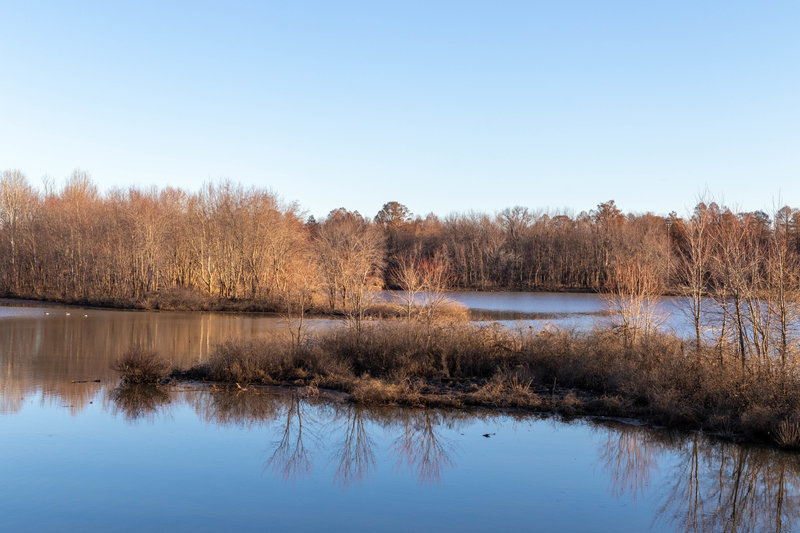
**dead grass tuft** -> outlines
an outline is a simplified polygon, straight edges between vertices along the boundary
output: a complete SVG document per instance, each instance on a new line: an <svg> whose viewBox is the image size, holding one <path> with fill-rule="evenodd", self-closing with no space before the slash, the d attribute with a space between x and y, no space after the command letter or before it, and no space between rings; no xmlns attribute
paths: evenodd
<svg viewBox="0 0 800 533"><path fill-rule="evenodd" d="M777 426L775 433L775 441L781 446L787 448L796 449L800 449L800 422L796 419L783 419Z"/></svg>
<svg viewBox="0 0 800 533"><path fill-rule="evenodd" d="M132 384L157 383L168 376L170 368L170 364L165 360L155 351L146 349L139 345L134 345L123 354L115 363L114 368L122 374L122 378L125 383Z"/></svg>
<svg viewBox="0 0 800 533"><path fill-rule="evenodd" d="M489 405L499 407L517 407L533 408L541 406L541 399L532 389L532 379L521 379L515 374L497 374L477 391L470 394L470 401L479 405Z"/></svg>

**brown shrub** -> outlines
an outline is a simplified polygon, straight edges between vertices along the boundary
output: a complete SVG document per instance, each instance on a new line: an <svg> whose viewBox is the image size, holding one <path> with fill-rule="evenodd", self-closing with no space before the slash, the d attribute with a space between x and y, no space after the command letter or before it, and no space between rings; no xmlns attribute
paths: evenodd
<svg viewBox="0 0 800 533"><path fill-rule="evenodd" d="M201 293L197 290L186 287L172 287L148 294L144 299L142 305L146 308L150 309L173 310L194 310L205 309L209 307L209 298Z"/></svg>
<svg viewBox="0 0 800 533"><path fill-rule="evenodd" d="M407 325L401 322L391 322L382 326L367 325L359 332L353 329L342 329L333 331L317 339L322 351L336 360L345 364L358 376L368 374L376 377L399 376L414 376L430 378L438 375L436 361L437 357L435 343L427 343L423 329L415 324Z"/></svg>
<svg viewBox="0 0 800 533"><path fill-rule="evenodd" d="M497 374L490 380L476 391L470 394L470 402L480 405L490 405L500 407L520 407L531 408L538 407L541 403L541 399L531 388L532 380L521 379L517 374Z"/></svg>
<svg viewBox="0 0 800 533"><path fill-rule="evenodd" d="M783 419L777 426L775 430L775 440L780 446L788 448L796 449L800 448L800 422L796 419Z"/></svg>
<svg viewBox="0 0 800 533"><path fill-rule="evenodd" d="M400 402L410 404L419 404L419 400L420 396L418 390L407 381L392 383L377 379L367 377L357 381L351 391L352 398L358 403L369 404L390 404Z"/></svg>
<svg viewBox="0 0 800 533"><path fill-rule="evenodd" d="M146 349L139 345L135 345L128 349L115 363L114 368L122 374L123 381L130 384L157 383L168 375L170 368L170 364L165 360L155 351Z"/></svg>
<svg viewBox="0 0 800 533"><path fill-rule="evenodd" d="M293 368L292 363L293 358L289 347L273 338L266 338L244 341L228 341L217 345L213 350L208 361L208 378L212 380L236 383L270 383L288 376L289 370Z"/></svg>

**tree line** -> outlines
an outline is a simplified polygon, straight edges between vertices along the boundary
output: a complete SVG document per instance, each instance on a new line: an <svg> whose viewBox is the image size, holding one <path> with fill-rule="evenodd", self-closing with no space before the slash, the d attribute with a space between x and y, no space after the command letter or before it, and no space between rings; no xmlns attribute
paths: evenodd
<svg viewBox="0 0 800 533"><path fill-rule="evenodd" d="M298 204L282 202L272 191L223 181L206 184L196 193L170 187L117 189L101 194L87 173L76 170L59 190L34 188L20 171L8 170L0 177L0 294L78 302L146 303L151 300L206 298L261 303L262 307L289 312L316 306L360 320L373 288L406 288L407 281L435 271L449 287L484 290L576 290L604 292L613 295L625 328L634 337L653 323L650 300L665 293L685 295L695 323L698 347L708 312L718 312L725 339L732 335L742 356L761 358L774 349L784 355L792 348L790 330L795 319L794 302L798 296L800 233L800 211L784 206L770 215L762 212L739 213L712 202L701 202L686 216L623 213L611 200L588 212L559 214L514 207L492 214L473 212L417 217L399 202L388 202L372 219L340 207L321 220L306 218Z"/></svg>

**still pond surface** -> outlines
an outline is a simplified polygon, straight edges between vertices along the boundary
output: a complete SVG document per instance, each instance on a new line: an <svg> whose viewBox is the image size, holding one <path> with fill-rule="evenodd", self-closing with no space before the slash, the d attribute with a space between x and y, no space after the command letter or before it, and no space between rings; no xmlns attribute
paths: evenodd
<svg viewBox="0 0 800 533"><path fill-rule="evenodd" d="M184 366L206 357L214 343L232 337L255 336L284 325L276 317L203 313L157 313L12 306L0 310L0 531L109 530L306 530L408 531L800 531L800 455L721 442L695 434L675 434L612 421L567 421L484 411L461 412L414 409L364 409L330 398L309 398L281 389L233 394L186 385L167 390L120 388L111 364L133 341L152 346ZM598 299L585 295L544 295L551 301L531 303L537 295L527 295L524 309L495 301L505 311L577 314L560 318L581 320ZM315 321L315 327L330 327L329 321Z"/></svg>

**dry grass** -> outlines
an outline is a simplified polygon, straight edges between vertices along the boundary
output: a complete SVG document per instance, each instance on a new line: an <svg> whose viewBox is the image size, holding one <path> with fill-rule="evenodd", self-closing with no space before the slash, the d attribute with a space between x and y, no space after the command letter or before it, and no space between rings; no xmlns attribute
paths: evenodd
<svg viewBox="0 0 800 533"><path fill-rule="evenodd" d="M411 319L415 322L430 322L438 325L468 322L472 317L470 309L462 303L451 300L437 305L433 311L421 305L414 306ZM391 301L371 303L364 312L367 317L379 319L408 319L408 310L405 304ZM425 314L430 311L430 316Z"/></svg>
<svg viewBox="0 0 800 533"><path fill-rule="evenodd" d="M496 373L514 365L518 358L514 353L516 342L502 327L482 327L471 324L452 324L443 326L429 327L415 322L394 321L366 326L360 333L349 329L336 330L318 338L317 342L325 354L347 364L356 376L367 374L378 377L439 379L448 378L490 378Z"/></svg>
<svg viewBox="0 0 800 533"><path fill-rule="evenodd" d="M145 348L139 345L134 345L123 354L115 363L114 369L120 372L124 383L132 384L157 383L168 376L170 369L170 364L165 360L156 352Z"/></svg>
<svg viewBox="0 0 800 533"><path fill-rule="evenodd" d="M800 423L795 419L785 419L779 423L776 430L775 439L778 444L783 447L795 449L800 448Z"/></svg>
<svg viewBox="0 0 800 533"><path fill-rule="evenodd" d="M559 387L593 393L602 397L616 398L623 412L616 408L616 415L641 417L656 423L673 427L700 428L725 435L765 441L776 441L777 428L800 408L800 382L793 376L764 372L748 367L744 372L734 354L720 354L710 350L695 355L679 338L663 335L651 335L633 347L626 347L623 339L607 331L596 331L584 335L559 332L530 336L525 339L523 364L535 375L540 383L557 383ZM606 415L606 402L593 402L583 407L589 411L591 406Z"/></svg>
<svg viewBox="0 0 800 533"><path fill-rule="evenodd" d="M532 389L532 379L520 379L517 374L505 375L497 374L475 392L469 395L469 402L478 405L489 405L497 407L537 408L542 404L541 399Z"/></svg>
<svg viewBox="0 0 800 533"><path fill-rule="evenodd" d="M277 333L263 338L241 341L229 341L218 344L212 352L206 364L190 370L190 375L194 375L215 381L244 384L251 383L271 384L293 380L308 380L315 378L317 383L324 384L330 382L327 378L350 375L349 369L340 361L325 354L316 346L307 345L299 347L294 346L287 335Z"/></svg>
<svg viewBox="0 0 800 533"><path fill-rule="evenodd" d="M422 404L419 388L414 386L407 381L402 381L393 383L378 379L366 377L354 383L351 393L353 399L358 402L369 405L376 404L387 404L404 403L418 405Z"/></svg>
<svg viewBox="0 0 800 533"><path fill-rule="evenodd" d="M208 366L208 378L215 381L238 383L247 383L254 382L269 383L288 378L290 373L295 371L291 355L288 349L268 340L260 339L237 342L229 341L218 345L209 359Z"/></svg>

